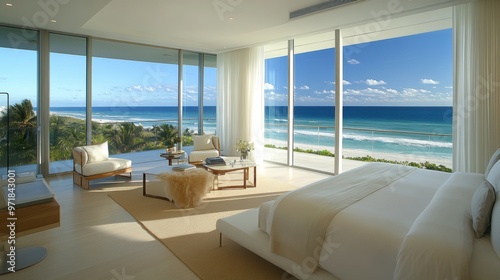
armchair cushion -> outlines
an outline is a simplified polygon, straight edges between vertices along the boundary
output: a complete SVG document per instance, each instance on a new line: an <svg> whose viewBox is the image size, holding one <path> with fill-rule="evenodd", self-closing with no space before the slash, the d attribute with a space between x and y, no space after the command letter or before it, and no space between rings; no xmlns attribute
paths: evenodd
<svg viewBox="0 0 500 280"><path fill-rule="evenodd" d="M108 144L107 140L106 142L100 144L85 146L81 147L85 150L88 157L87 163L98 162L100 162L108 159L109 157Z"/></svg>
<svg viewBox="0 0 500 280"><path fill-rule="evenodd" d="M102 161L88 163L82 166L77 164L76 163L74 167L75 171L82 175L87 176L112 172L119 170L127 169L132 167L132 161L128 159L116 158L109 158Z"/></svg>
<svg viewBox="0 0 500 280"><path fill-rule="evenodd" d="M215 157L219 156L219 151L215 149L211 149L213 150L196 151L192 151L189 155L189 162L201 162L205 161L206 158L211 157Z"/></svg>
<svg viewBox="0 0 500 280"><path fill-rule="evenodd" d="M188 161L191 163L197 164L202 162L208 157L215 157L220 156L221 152L220 151L220 140L218 136L214 135L197 135L193 137L194 146L193 149L189 154Z"/></svg>
<svg viewBox="0 0 500 280"><path fill-rule="evenodd" d="M193 151L197 151L210 150L216 149L216 148L213 143L212 138L214 136L210 135L194 135L193 138L194 146Z"/></svg>

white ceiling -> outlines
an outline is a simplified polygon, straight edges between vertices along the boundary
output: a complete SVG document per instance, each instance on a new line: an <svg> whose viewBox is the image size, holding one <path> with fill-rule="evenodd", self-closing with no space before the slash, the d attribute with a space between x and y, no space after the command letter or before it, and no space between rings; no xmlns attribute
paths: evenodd
<svg viewBox="0 0 500 280"><path fill-rule="evenodd" d="M282 41L294 38L315 38L328 37L334 29L342 28L344 36L352 36L356 34L370 34L372 41L380 37L390 37L392 32L403 27L417 27L436 30L449 27L451 20L450 9L442 9L464 0L365 0L290 20L289 12L329 0L322 0L154 0L0 0L0 23L99 37L209 53L219 53L234 49Z"/></svg>

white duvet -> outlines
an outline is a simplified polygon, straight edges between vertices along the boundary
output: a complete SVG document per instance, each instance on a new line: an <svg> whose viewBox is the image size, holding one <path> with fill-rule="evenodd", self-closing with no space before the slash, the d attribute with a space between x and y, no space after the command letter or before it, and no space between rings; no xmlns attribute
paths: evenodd
<svg viewBox="0 0 500 280"><path fill-rule="evenodd" d="M404 178L416 170L416 168L391 164L374 163L359 169L352 170L348 175L335 176L333 180L323 180L277 198L270 208L270 215L265 228L270 236L270 246L271 252L284 256L299 264L306 273L314 271L323 255L320 255L323 244L329 244L328 240L324 240L327 227L338 213L347 207L388 186L393 182Z"/></svg>
<svg viewBox="0 0 500 280"><path fill-rule="evenodd" d="M340 279L468 279L469 270L465 264L469 263L474 241L470 225L470 200L475 189L484 179L483 174L452 174L418 169L402 179L396 181L347 207L335 215L326 229L324 239L328 244L323 245L319 266ZM271 230L267 227L272 203L261 205L259 216L259 224L261 228ZM448 251L459 256L450 257ZM334 184L335 177L330 178ZM447 224L458 224L451 227ZM433 265L435 269L427 269ZM436 275L440 278L431 278ZM449 215L450 210L454 215Z"/></svg>

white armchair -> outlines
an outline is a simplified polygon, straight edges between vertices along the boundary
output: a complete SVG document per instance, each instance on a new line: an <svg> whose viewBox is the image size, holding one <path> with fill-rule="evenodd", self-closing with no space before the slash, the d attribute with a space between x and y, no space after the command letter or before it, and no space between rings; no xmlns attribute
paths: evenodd
<svg viewBox="0 0 500 280"><path fill-rule="evenodd" d="M221 155L220 150L220 141L218 136L212 135L194 135L193 138L194 145L193 149L189 154L188 159L189 163L193 164L198 165L202 164L205 159L209 157L216 157Z"/></svg>

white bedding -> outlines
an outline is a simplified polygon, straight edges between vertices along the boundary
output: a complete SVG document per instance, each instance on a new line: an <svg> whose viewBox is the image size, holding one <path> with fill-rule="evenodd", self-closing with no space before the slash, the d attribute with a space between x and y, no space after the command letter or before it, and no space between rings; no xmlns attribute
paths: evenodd
<svg viewBox="0 0 500 280"><path fill-rule="evenodd" d="M333 220L327 230L327 236L339 246L329 257L320 262L320 266L331 273L342 279L392 279L396 263L397 254L401 243L414 221L427 205L434 195L439 186L449 178L450 174L418 169L401 181L396 181L387 188L381 190L339 213Z"/></svg>
<svg viewBox="0 0 500 280"><path fill-rule="evenodd" d="M465 196L472 196L473 190L485 179L483 174L463 174L458 179L454 174L418 169L402 179L398 180L351 205L335 215L327 229L325 239L326 244L323 248L319 265L321 271L327 271L333 276L340 279L393 279L396 268L398 253L405 237L419 216L426 208L433 198L439 188L449 180L451 185L462 184L471 187L465 191ZM469 270L471 279L500 279L500 260L496 256L491 247L491 242L485 242L472 238L471 256L464 259L470 259L470 265ZM400 264L397 277L401 279L405 276L412 275L411 269L423 269L410 261L411 267L406 267ZM269 204L264 204L259 215L259 225L268 224L265 209L270 209ZM462 205L463 211L470 213L470 197L464 199L466 205ZM301 279L305 279L303 271L295 271L295 275ZM439 229L434 232L439 236ZM409 279L425 279L415 277ZM336 177L331 177L333 183ZM465 256L468 250L465 246ZM297 270L298 265L292 267ZM424 214L432 217L432 214ZM459 279L469 279L465 277Z"/></svg>
<svg viewBox="0 0 500 280"><path fill-rule="evenodd" d="M470 260L472 253L474 237L471 220L471 199L477 187L485 178L481 174L459 173L454 173L438 190L427 207L422 212L415 221L404 239L399 251L394 279L468 279L470 274Z"/></svg>
<svg viewBox="0 0 500 280"><path fill-rule="evenodd" d="M309 272L314 271L323 255L319 254L324 240L326 229L336 215L345 208L386 187L395 181L400 180L417 170L416 168L391 164L374 163L359 169L353 170L346 175L342 174L331 179L318 182L281 196L269 208L269 215L263 217L266 221L265 231L270 235L271 252L284 256L301 265L303 270Z"/></svg>

